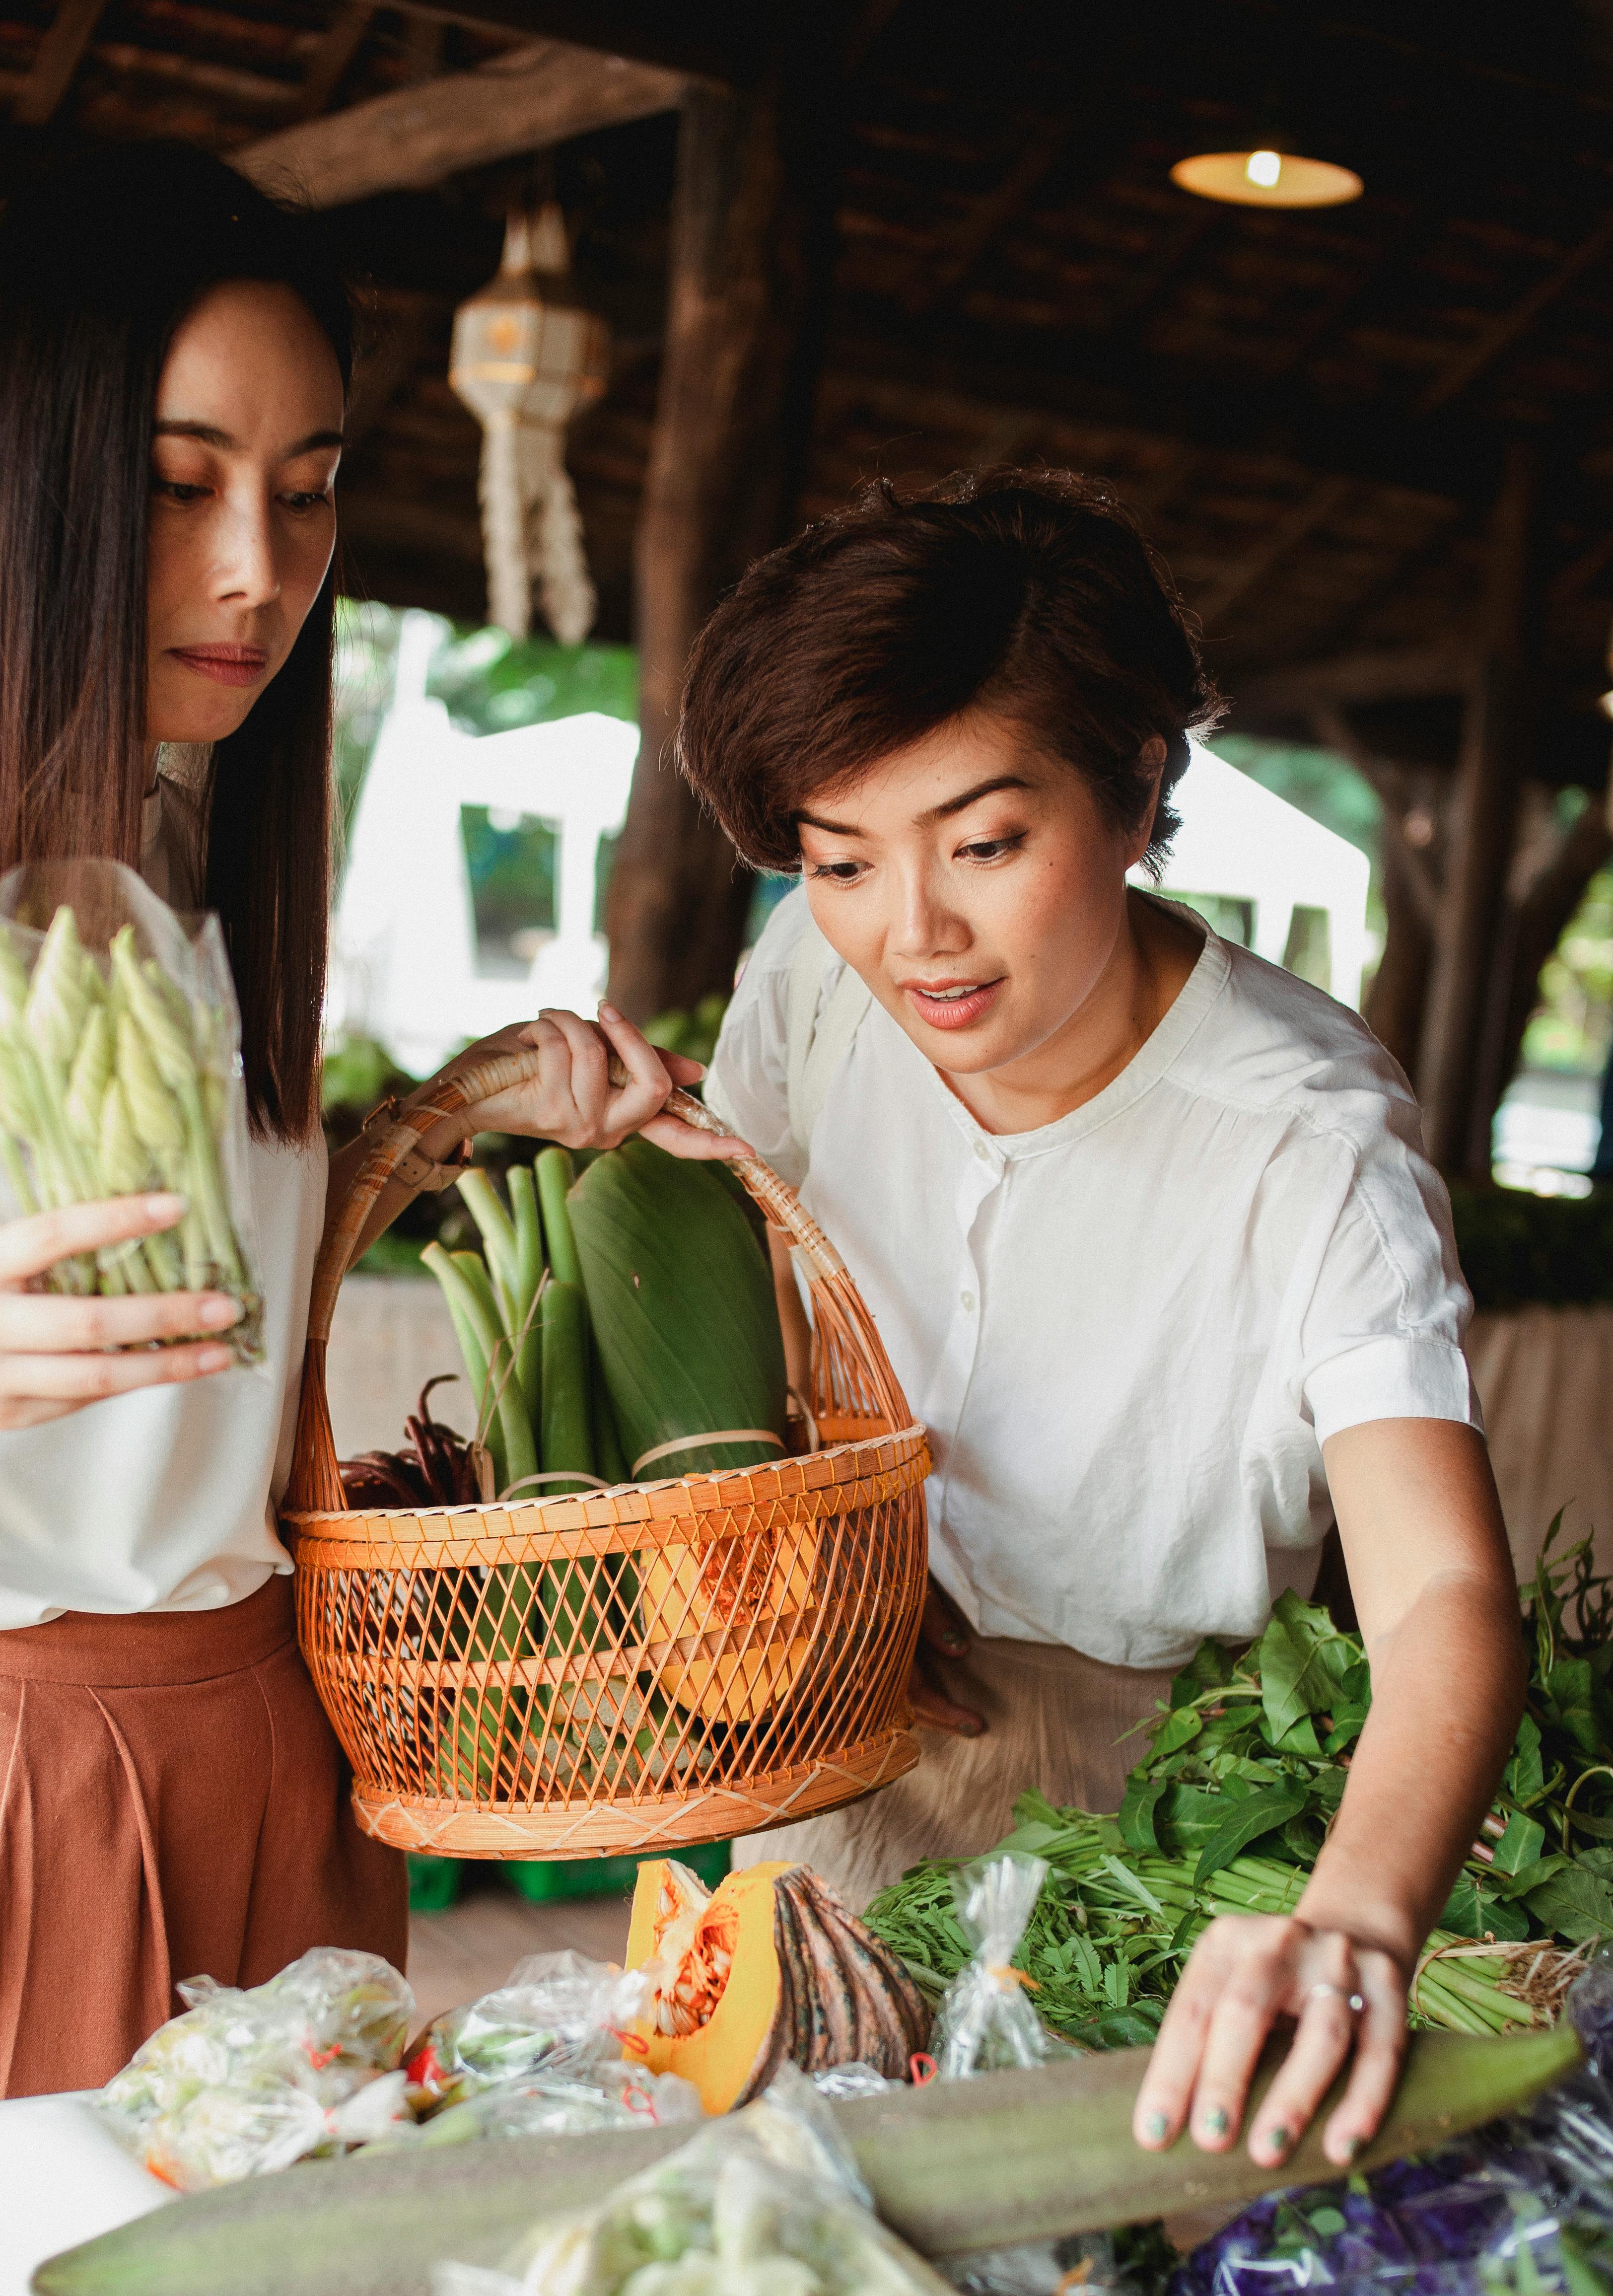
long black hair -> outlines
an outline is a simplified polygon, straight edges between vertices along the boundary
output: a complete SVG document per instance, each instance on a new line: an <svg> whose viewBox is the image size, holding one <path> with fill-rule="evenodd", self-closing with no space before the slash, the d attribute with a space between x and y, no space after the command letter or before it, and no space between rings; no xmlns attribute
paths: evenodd
<svg viewBox="0 0 1613 2296"><path fill-rule="evenodd" d="M78 152L17 189L0 220L0 873L22 860L102 855L139 865L146 749L146 559L153 410L160 373L176 328L212 288L242 279L287 285L301 298L330 340L347 384L351 370L351 312L346 287L318 218L279 205L221 162L191 147L150 144ZM317 1118L319 1044L327 953L330 857L330 762L335 585L332 569L283 667L237 731L214 746L206 809L206 904L220 914L241 1002L247 1097L255 1130L287 1141L307 1136Z"/></svg>

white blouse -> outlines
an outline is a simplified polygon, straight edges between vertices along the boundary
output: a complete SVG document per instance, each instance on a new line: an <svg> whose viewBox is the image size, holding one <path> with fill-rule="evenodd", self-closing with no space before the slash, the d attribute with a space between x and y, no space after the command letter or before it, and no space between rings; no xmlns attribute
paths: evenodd
<svg viewBox="0 0 1613 2296"><path fill-rule="evenodd" d="M1183 989L1128 1067L1085 1106L1044 1128L1014 1136L987 1134L894 1020L872 1004L839 1064L813 1131L803 1200L846 1257L935 1456L929 1491L931 1568L982 1635L1065 1644L1100 1660L1142 1669L1180 1665L1205 1635L1252 1638L1283 1587L1308 1591L1331 1514L1320 1446L1339 1429L1384 1417L1426 1417L1481 1424L1462 1342L1472 1304L1457 1265L1445 1189L1423 1153L1418 1111L1403 1075L1361 1020L1320 991L1204 929L1204 948ZM708 1095L760 1153L790 1157L785 1026L790 963L808 911L800 890L781 903L744 972L716 1053ZM823 972L820 1012L843 968L832 959Z"/></svg>
<svg viewBox="0 0 1613 2296"><path fill-rule="evenodd" d="M104 1614L223 1608L256 1592L271 1574L292 1568L275 1529L275 1505L289 1478L313 1270L323 1219L327 1160L323 1137L294 1149L252 1140L249 1151L251 1202L264 1283L266 1365L250 1372L234 1368L195 1382L135 1390L30 1430L0 1431L0 1628L35 1625L69 1610ZM181 845L193 811L183 789L165 781L147 806L143 875L176 908L201 905Z"/></svg>

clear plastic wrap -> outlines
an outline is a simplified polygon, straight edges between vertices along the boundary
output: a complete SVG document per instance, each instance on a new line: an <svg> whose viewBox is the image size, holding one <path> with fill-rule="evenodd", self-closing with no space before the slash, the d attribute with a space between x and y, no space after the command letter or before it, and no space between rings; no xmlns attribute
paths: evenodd
<svg viewBox="0 0 1613 2296"><path fill-rule="evenodd" d="M422 2116L460 2103L489 2089L542 2079L597 2084L603 2070L623 2056L622 2036L643 2010L645 1980L568 1950L528 1956L518 1964L506 1986L434 2020L410 2052L406 2069L414 2108Z"/></svg>
<svg viewBox="0 0 1613 2296"><path fill-rule="evenodd" d="M179 918L129 868L105 859L29 864L0 879L0 1218L162 1188L184 1194L188 1207L177 1228L58 1262L48 1277L51 1289L86 1295L221 1289L242 1301L243 1318L224 1336L242 1365L261 1364L261 1279L248 1177L246 1116L235 987L217 917Z"/></svg>
<svg viewBox="0 0 1613 2296"><path fill-rule="evenodd" d="M808 2081L787 2066L761 2101L722 2120L588 2210L549 2218L535 2226L500 2273L448 2264L436 2268L432 2296L939 2296L946 2284L874 2217L857 2172Z"/></svg>
<svg viewBox="0 0 1613 2296"><path fill-rule="evenodd" d="M1477 2132L1437 2152L1338 2183L1266 2196L1189 2256L1171 2281L1171 2296L1289 2296L1289 2292L1323 2286L1352 2296L1603 2296L1613 2282L1613 1962L1594 1961L1575 1987L1568 2005L1588 2051L1585 2069L1536 2100L1525 2112Z"/></svg>
<svg viewBox="0 0 1613 2296"><path fill-rule="evenodd" d="M483 2138L591 2134L602 2129L697 2123L704 2117L695 2085L671 2074L657 2075L630 2060L593 2067L587 2077L519 2079L480 2090L437 2111L421 2123L389 2131L381 2141L386 2146L447 2144Z"/></svg>
<svg viewBox="0 0 1613 2296"><path fill-rule="evenodd" d="M1011 1965L1050 1868L1041 1859L1019 1852L1009 1852L962 1867L953 1879L959 1923L975 1951L948 1987L937 2013L930 2050L940 2079L957 2079L996 2070L1028 2067L1082 2054L1042 2024L1027 1990L1033 1983Z"/></svg>
<svg viewBox="0 0 1613 2296"><path fill-rule="evenodd" d="M415 2003L405 1980L379 1956L328 1948L313 1949L263 1986L243 1991L201 1978L179 1988L188 2010L157 2030L101 2094L100 2110L135 2158L182 2191L192 2191L282 2167L312 2152L347 2150L409 2116L404 2076L397 2072Z"/></svg>

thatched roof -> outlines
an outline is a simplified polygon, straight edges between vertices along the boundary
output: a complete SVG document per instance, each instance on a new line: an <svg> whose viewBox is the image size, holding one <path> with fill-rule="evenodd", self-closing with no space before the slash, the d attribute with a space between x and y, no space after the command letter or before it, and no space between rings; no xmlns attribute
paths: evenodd
<svg viewBox="0 0 1613 2296"><path fill-rule="evenodd" d="M1315 693L1346 688L1403 753L1449 758L1491 504L1508 439L1534 439L1542 451L1546 775L1600 780L1608 730L1598 711L1613 594L1613 39L1601 7L1544 0L1527 9L1241 0L1070 9L1062 0L871 0L854 26L849 126L836 216L838 250L803 508L819 512L872 474L928 475L976 461L1050 461L1107 472L1135 503L1207 626L1217 673L1251 726L1306 728ZM609 637L630 634L632 537L652 424L663 316L675 119L667 111L572 138L538 164L502 161L340 209L352 259L373 280L376 332L344 487L355 578L373 595L476 617L483 609L475 489L479 433L445 382L450 313L495 266L504 203L549 171L576 229L577 283L615 330L613 388L574 430L571 453ZM426 10L307 0L63 0L61 20L91 26L52 124L95 136L176 134L233 152L299 119L487 65L540 34L613 46L632 59L741 79L757 69L769 10L645 0L464 0ZM1355 204L1312 213L1216 207L1173 188L1167 169L1183 153L1270 139L1279 119L1288 144L1356 167L1368 188ZM12 0L0 33L0 80L36 118L51 64L45 0Z"/></svg>

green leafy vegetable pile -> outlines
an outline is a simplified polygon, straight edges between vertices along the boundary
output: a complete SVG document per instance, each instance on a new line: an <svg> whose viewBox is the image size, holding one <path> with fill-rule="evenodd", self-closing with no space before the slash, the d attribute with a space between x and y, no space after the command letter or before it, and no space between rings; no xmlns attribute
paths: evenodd
<svg viewBox="0 0 1613 2296"><path fill-rule="evenodd" d="M1342 1800L1350 1759L1370 1709L1370 1675L1363 1644L1319 1609L1285 1593L1261 1639L1238 1658L1208 1639L1179 1676L1114 1818L1054 1808L1033 1791L1014 1804L1015 1830L1000 1847L1036 1854L1052 1867L1016 1962L1035 1982L1036 2007L1050 2025L1090 2046L1125 2046L1150 2040L1196 1936L1219 1913L1291 1911ZM1484 2033L1550 2020L1588 1947L1613 1934L1613 1581L1595 1572L1588 1540L1554 1555L1560 1515L1548 1531L1535 1580L1519 1594L1530 1670L1527 1709L1494 1804L1426 1951L1412 1994L1412 2022ZM935 1994L969 1958L952 1896L956 1860L919 1866L874 1900L864 1918Z"/></svg>

